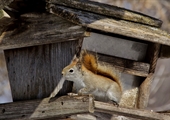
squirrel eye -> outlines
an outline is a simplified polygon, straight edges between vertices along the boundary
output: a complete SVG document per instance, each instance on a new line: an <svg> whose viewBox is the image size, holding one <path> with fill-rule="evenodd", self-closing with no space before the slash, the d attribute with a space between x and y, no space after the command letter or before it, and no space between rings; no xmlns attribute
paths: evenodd
<svg viewBox="0 0 170 120"><path fill-rule="evenodd" d="M74 73L72 72L75 70L71 69L69 71L70 73Z"/></svg>

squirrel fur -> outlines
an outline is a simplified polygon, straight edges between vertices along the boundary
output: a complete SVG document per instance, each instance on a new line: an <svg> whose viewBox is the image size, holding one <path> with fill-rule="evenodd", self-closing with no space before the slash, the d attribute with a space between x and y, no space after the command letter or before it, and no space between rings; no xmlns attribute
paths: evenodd
<svg viewBox="0 0 170 120"><path fill-rule="evenodd" d="M57 93L56 94L56 90L57 92L62 88L60 83L62 83L63 85L63 79L74 82L74 86L79 95L89 94L93 94L95 99L101 101L112 101L118 104L120 101L122 94L122 89L121 85L120 78L117 72L114 68L104 65L98 62L97 57L84 50L81 53L79 58L78 58L75 56L70 64L63 69L62 73L63 77L61 81L58 85L54 91L51 95L51 97L54 97ZM60 87L58 87L59 85L60 84Z"/></svg>

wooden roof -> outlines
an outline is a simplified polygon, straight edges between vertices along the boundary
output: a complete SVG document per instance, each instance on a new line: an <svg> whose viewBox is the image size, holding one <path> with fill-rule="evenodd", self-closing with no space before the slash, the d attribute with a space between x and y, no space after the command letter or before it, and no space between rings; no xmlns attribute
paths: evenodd
<svg viewBox="0 0 170 120"><path fill-rule="evenodd" d="M49 41L50 43L55 42L54 38L58 36L57 34L60 34L61 30L62 29L62 32L65 30L67 31L65 35L63 33L63 38L68 39L73 39L76 35L80 37L83 36L87 36L85 32L86 28L98 30L104 33L118 34L119 35L126 36L131 38L135 38L146 41L158 43L166 45L170 45L170 36L167 32L163 31L159 28L162 23L162 21L143 14L132 11L126 9L94 2L89 1L73 0L46 0L46 2L42 0L36 0L38 1L31 0L27 1L23 0L8 0L5 4L1 4L1 8L3 8L10 15L11 19L8 18L9 23L7 24L3 19L4 25L0 29L1 34L0 39L0 49L9 49L13 48L29 46L34 45L44 44L48 43L45 39L49 37ZM59 26L58 22L55 23L56 19L62 19L57 16L64 18L63 23L65 26L64 30L61 28ZM39 22L44 20L47 27L42 27L38 24L43 24ZM72 28L76 29L77 33L74 29L70 29L74 31L69 31L70 38L67 30L69 30L72 23ZM26 32L21 34L17 34L24 30L29 30ZM55 15L52 15L45 12L47 11ZM81 30L83 33L79 34ZM68 27L67 24L71 24ZM32 31L35 34L31 34ZM0 23L2 20L0 18ZM23 42L23 37L25 39ZM59 28L58 30L55 28ZM43 34L45 35L43 38ZM9 4L11 2L13 3ZM32 30L37 29L38 30Z"/></svg>
<svg viewBox="0 0 170 120"><path fill-rule="evenodd" d="M73 1L71 4L70 0L63 0L66 2L62 2L59 0L54 1L52 0L49 2L51 3L47 5L47 10L51 13L64 18L72 22L83 26L86 27L110 33L117 34L134 38L147 41L152 42L158 43L166 45L170 45L170 34L158 28L156 28L161 26L161 21L139 13L116 7L112 7L108 5L99 5L93 2L91 2L87 3L87 2L78 4L77 0L75 0L77 4L75 5ZM111 13L114 13L115 15L110 14L111 12L108 11L114 11ZM70 8L74 7L78 9L76 9ZM90 9L90 7L94 8L95 9ZM57 4L65 5L61 6ZM87 12L87 10L89 6L89 10Z"/></svg>

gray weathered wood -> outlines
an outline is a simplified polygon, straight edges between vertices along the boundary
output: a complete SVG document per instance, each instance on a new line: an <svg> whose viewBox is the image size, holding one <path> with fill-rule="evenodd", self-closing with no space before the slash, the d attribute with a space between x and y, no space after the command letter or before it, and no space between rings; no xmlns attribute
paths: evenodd
<svg viewBox="0 0 170 120"><path fill-rule="evenodd" d="M61 42L66 41L74 40L81 37L85 36L85 29L80 26L74 24L60 18L54 15L45 13L41 14L29 13L31 14L25 14L21 16L20 20L16 20L13 24L6 26L6 27L0 37L0 48L3 49L8 49L24 47L31 46L46 44Z"/></svg>
<svg viewBox="0 0 170 120"><path fill-rule="evenodd" d="M149 99L151 85L153 78L153 73L150 73L147 78L143 81L139 88L140 88L139 92L139 96L137 106L139 109L145 109L147 107Z"/></svg>
<svg viewBox="0 0 170 120"><path fill-rule="evenodd" d="M49 98L45 98L41 100L24 101L11 103L5 104L1 104L0 107L1 112L0 113L0 119L22 119L44 119L58 117L67 116L73 114L86 113L91 111L89 111L89 107L91 104L94 110L94 105L93 100L89 100L94 98L86 96L85 96L65 96L61 97L56 99L56 98L49 100Z"/></svg>
<svg viewBox="0 0 170 120"><path fill-rule="evenodd" d="M147 77L149 72L150 65L147 63L139 62L131 60L120 58L112 56L102 54L98 53L97 52L98 59L100 63L100 61L108 63L112 65L120 71L123 72L128 73L134 75L145 77ZM95 54L94 52L93 54Z"/></svg>
<svg viewBox="0 0 170 120"><path fill-rule="evenodd" d="M10 4L13 0L0 0L0 9L2 9L6 6Z"/></svg>
<svg viewBox="0 0 170 120"><path fill-rule="evenodd" d="M102 32L106 32L110 33L119 34L125 36L136 38L147 41L163 44L168 45L170 45L170 34L166 33L168 32L163 31L160 29L148 26L130 22L122 20L112 19L105 16L100 15L79 10L69 8L57 5L51 4L49 4L48 9L49 12L56 15L68 20L74 23L90 28L102 31Z"/></svg>
<svg viewBox="0 0 170 120"><path fill-rule="evenodd" d="M160 52L160 56L158 57L163 58L170 58L170 46L164 45L162 45L161 48Z"/></svg>
<svg viewBox="0 0 170 120"><path fill-rule="evenodd" d="M70 7L83 10L100 14L125 20L129 21L136 22L144 24L151 25L149 26L161 27L162 23L163 22L159 20L143 14L141 13L131 11L127 9L122 8L101 3L91 1L77 0L45 0L49 3L52 3L62 5L69 7Z"/></svg>
<svg viewBox="0 0 170 120"><path fill-rule="evenodd" d="M75 53L76 46L78 42L78 40L74 40L76 41L70 41L52 44L28 47L24 48L16 49L4 50L7 65L8 73L9 78L11 87L12 94L14 101L19 100L26 100L30 99L43 98L49 96L56 86L61 78L61 72L64 67L69 64L73 57ZM72 87L72 85L70 82L66 81L64 85L62 90L59 92L59 96L67 93L71 91Z"/></svg>
<svg viewBox="0 0 170 120"><path fill-rule="evenodd" d="M99 102L97 101L95 101L95 111L101 112L104 113L115 114L129 117L134 118L145 120L166 120L170 119L170 116L161 114L146 110L133 109L123 108L117 107L111 104Z"/></svg>
<svg viewBox="0 0 170 120"><path fill-rule="evenodd" d="M54 118L58 119L61 118L68 117L73 114L75 114L90 113L89 109L94 109L91 111L95 111L95 114L91 113L91 115L96 115L96 112L100 112L110 114L115 114L120 116L124 116L132 118L140 119L145 120L166 120L170 119L170 116L161 114L146 110L132 109L117 107L112 104L104 103L105 102L94 101L93 97L91 96L62 96L64 97L50 99L46 98L42 100L38 100L26 101L9 103L5 104L1 104L0 107L1 112L0 113L0 119L43 119Z"/></svg>

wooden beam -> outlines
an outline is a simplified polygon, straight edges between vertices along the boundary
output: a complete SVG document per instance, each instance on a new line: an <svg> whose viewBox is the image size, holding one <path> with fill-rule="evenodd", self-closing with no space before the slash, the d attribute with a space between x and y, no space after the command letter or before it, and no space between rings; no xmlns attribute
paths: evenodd
<svg viewBox="0 0 170 120"><path fill-rule="evenodd" d="M130 10L111 5L95 2L91 1L77 0L45 0L49 3L57 4L78 9L87 11L92 12L103 15L111 17L115 17L116 18L125 20L140 23L145 24L156 27L161 27L162 23L163 22L159 20L143 14L142 13L134 12Z"/></svg>
<svg viewBox="0 0 170 120"><path fill-rule="evenodd" d="M101 54L102 53L97 53L98 59L100 63L100 61L108 63L112 65L120 71L123 72L134 75L145 77L147 77L149 72L150 65L147 63L139 62L135 61L122 58L120 58L112 56ZM94 52L93 54L95 54Z"/></svg>
<svg viewBox="0 0 170 120"><path fill-rule="evenodd" d="M138 101L137 106L139 109L145 109L147 107L149 99L150 92L151 84L153 80L153 73L150 73L147 78L143 81L139 88L139 97Z"/></svg>
<svg viewBox="0 0 170 120"><path fill-rule="evenodd" d="M1 109L0 115L0 119L41 119L51 118L58 117L67 116L73 114L86 113L92 111L93 108L94 110L93 97L91 96L64 96L57 99L55 98L51 100L48 99L50 98L46 98L42 100L27 101L23 101L5 104L0 104L0 111Z"/></svg>
<svg viewBox="0 0 170 120"><path fill-rule="evenodd" d="M138 119L147 120L169 120L170 118L170 116L157 113L153 112L154 111L144 110L135 109L123 108L117 107L112 104L105 103L97 101L95 101L95 111L100 112L112 114L116 114L121 116L125 116Z"/></svg>
<svg viewBox="0 0 170 120"><path fill-rule="evenodd" d="M47 7L49 12L56 15L68 20L74 23L90 28L98 30L104 32L117 34L130 37L139 39L152 42L157 43L168 45L170 45L170 34L166 33L168 32L163 31L160 29L148 26L130 22L122 20L115 19L104 16L97 14L83 11L69 8L57 5L51 4L50 3Z"/></svg>
<svg viewBox="0 0 170 120"><path fill-rule="evenodd" d="M39 14L32 13L28 14L25 14L21 16L20 20L16 20L13 24L8 25L0 36L0 49L9 49L25 47L38 45L54 43L66 41L75 40L75 39L84 37L86 35L85 33L85 29L80 26L74 24L60 18L54 15L50 14Z"/></svg>

